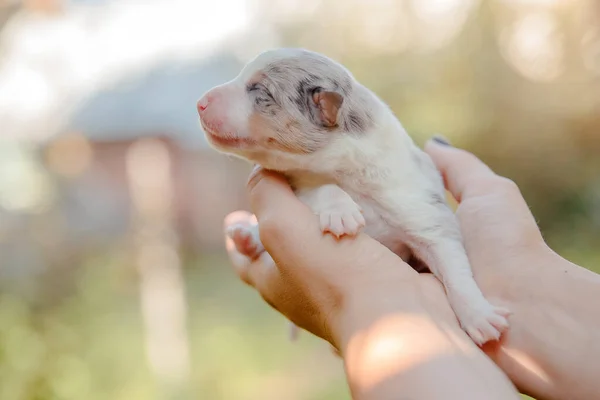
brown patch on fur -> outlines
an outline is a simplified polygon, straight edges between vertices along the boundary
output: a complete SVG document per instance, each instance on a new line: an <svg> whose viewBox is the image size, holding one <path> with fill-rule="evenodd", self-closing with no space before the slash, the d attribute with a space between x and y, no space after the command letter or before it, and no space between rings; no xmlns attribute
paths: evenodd
<svg viewBox="0 0 600 400"><path fill-rule="evenodd" d="M299 129L299 125L296 121L290 120L280 122L274 121L259 113L253 112L249 119L249 127L252 138L267 148L297 154L307 154L314 151L313 146L310 145L305 134Z"/></svg>

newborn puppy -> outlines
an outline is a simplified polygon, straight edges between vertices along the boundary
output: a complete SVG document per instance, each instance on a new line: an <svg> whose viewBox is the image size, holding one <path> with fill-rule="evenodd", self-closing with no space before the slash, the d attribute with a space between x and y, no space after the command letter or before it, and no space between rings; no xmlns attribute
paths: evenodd
<svg viewBox="0 0 600 400"><path fill-rule="evenodd" d="M247 64L236 78L207 92L197 103L201 124L209 143L219 151L237 156L286 175L300 200L312 209L319 220L322 231L336 236L355 235L361 230L379 241L406 261L417 258L444 284L449 301L461 326L478 345L497 339L508 326L508 310L494 306L487 301L475 282L456 218L446 201L443 180L429 156L416 146L393 113L375 94L355 80L347 69L325 56L301 49L278 49L263 53ZM240 252L252 258L265 251L260 241L257 227L233 226L228 233Z"/></svg>

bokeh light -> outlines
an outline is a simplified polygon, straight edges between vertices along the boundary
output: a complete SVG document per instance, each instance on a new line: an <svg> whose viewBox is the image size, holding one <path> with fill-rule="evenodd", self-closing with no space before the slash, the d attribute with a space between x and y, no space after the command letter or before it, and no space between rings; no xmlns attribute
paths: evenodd
<svg viewBox="0 0 600 400"><path fill-rule="evenodd" d="M323 341L303 332L296 343L288 342L288 323L235 277L224 254L222 218L232 210L249 208L244 185L251 166L208 148L199 124L194 103L205 91L234 77L245 63L261 51L275 47L305 47L334 57L387 103L419 145L436 132L449 137L455 145L475 152L497 172L517 181L549 244L561 255L600 272L600 39L600 9L596 0L208 0L18 0L0 3L0 399L20 400L231 399L341 400L350 398L342 366ZM377 357L394 350L384 341L371 351ZM510 354L528 364L523 353ZM532 362L530 373L541 374Z"/></svg>

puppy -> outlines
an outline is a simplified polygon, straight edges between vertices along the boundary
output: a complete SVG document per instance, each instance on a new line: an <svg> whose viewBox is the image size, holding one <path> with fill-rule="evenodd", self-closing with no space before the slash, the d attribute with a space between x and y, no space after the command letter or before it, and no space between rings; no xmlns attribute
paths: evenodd
<svg viewBox="0 0 600 400"><path fill-rule="evenodd" d="M236 78L207 92L197 103L200 121L208 142L218 151L239 157L286 175L299 198L317 215L322 231L336 236L355 235L362 231L379 241L406 261L417 258L443 283L451 306L461 326L477 345L499 338L502 332L508 328L508 310L489 303L475 282L456 218L446 201L443 180L429 156L417 147L388 106L366 87L357 82L349 71L338 63L320 54L301 49L277 49L262 53L246 65ZM257 227L234 226L228 231L240 252L252 258L265 251L260 241Z"/></svg>

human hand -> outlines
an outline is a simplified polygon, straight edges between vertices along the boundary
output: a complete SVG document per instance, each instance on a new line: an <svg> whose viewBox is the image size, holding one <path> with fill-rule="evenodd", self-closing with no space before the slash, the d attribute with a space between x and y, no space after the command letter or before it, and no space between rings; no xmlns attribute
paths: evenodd
<svg viewBox="0 0 600 400"><path fill-rule="evenodd" d="M594 377L598 369L597 359L600 355L599 334L600 321L596 304L600 298L600 277L592 272L568 262L547 246L533 217L516 184L508 179L497 175L487 166L471 153L451 147L442 138L427 142L425 149L443 175L446 187L459 203L456 212L475 279L485 296L491 301L512 311L509 329L498 342L489 342L482 348L503 370L521 391L540 399L585 399L600 396L600 387Z"/></svg>
<svg viewBox="0 0 600 400"><path fill-rule="evenodd" d="M456 211L465 245L475 278L486 296L508 302L521 293L532 277L537 277L540 256L549 254L549 249L544 241L536 222L518 187L512 180L496 174L486 165L474 155L466 151L452 147L442 138L437 137L425 144L425 150L430 156L443 177L445 186L459 204Z"/></svg>
<svg viewBox="0 0 600 400"><path fill-rule="evenodd" d="M506 378L475 345L460 328L440 282L430 274L419 274L384 246L365 234L339 240L322 234L318 219L294 194L286 181L275 173L259 170L251 175L248 186L252 208L257 216L241 211L230 214L225 221L225 229L235 224L250 224L258 220L261 241L267 251L253 261L239 253L226 234L228 252L239 277L258 291L265 301L297 325L330 342L342 354L351 390L356 399L397 398L399 387L405 396L419 398L467 399L474 398L500 399L517 398L515 390ZM445 378L433 385L429 384L432 374L441 373Z"/></svg>
<svg viewBox="0 0 600 400"><path fill-rule="evenodd" d="M475 156L467 152L430 141L425 148L444 177L446 186L459 203L457 213L475 278L487 298L512 310L509 330L498 343L487 343L483 349L508 375L521 391L540 399L588 399L600 394L595 373L600 355L600 321L597 317L597 303L600 290L600 277L560 257L547 246L517 186L511 181L494 173ZM420 315L441 323L447 331L456 328L441 285L427 273L419 276L404 268L388 267L400 261L384 256L385 251L369 259L371 241L361 235L349 247L348 242L334 242L327 236L321 238L323 247L314 247L317 227L311 227L312 217L292 197L286 183L272 176L264 188L254 192L256 182L250 184L251 198L260 199L260 193L280 199L279 208L269 213L266 202L261 205L267 216L266 238L272 242L282 268L272 265L266 268L261 260L249 263L228 244L229 253L242 279L254 285L267 300L299 325L334 343L330 330L332 326L340 326L341 309L355 310L350 315L373 315L372 322L386 313L391 314L404 307L404 315ZM418 314L406 311L407 300L397 298L405 289L422 311ZM251 218L251 214L238 212L229 216L226 224ZM293 285L287 285L288 277L267 278L286 274L293 269ZM413 325L396 333L418 332L418 328ZM319 276L320 284L311 288L314 273ZM365 267L376 262L379 266L365 274ZM329 248L327 257L322 258L320 252L332 245L338 249ZM390 261L387 268L380 268L380 261ZM350 293L349 299L334 301L345 297L339 293ZM323 303L317 299L320 295L329 299ZM404 360L411 359L410 354L402 353ZM307 298L304 294L307 290L315 292ZM401 289L394 277L405 284ZM427 342L432 343L431 336L425 335ZM344 263L354 269L343 268ZM328 274L332 267L337 272ZM353 245L362 242L361 248Z"/></svg>
<svg viewBox="0 0 600 400"><path fill-rule="evenodd" d="M340 347L342 339L338 328L342 312L353 302L361 302L368 313L369 307L364 303L389 301L382 295L387 291L394 293L394 298L399 296L405 301L415 303L420 281L430 281L429 277L421 276L383 245L366 235L337 239L330 235L323 235L318 220L309 208L297 199L286 180L277 174L260 169L251 174L248 185L251 206L256 215L243 211L236 211L225 218L225 230L232 225L259 223L261 241L267 250L254 260L249 259L237 251L231 239L226 235L227 249L234 267L242 280L256 288L265 301L297 325L330 342L335 347ZM373 273L373 265L377 265L377 274Z"/></svg>
<svg viewBox="0 0 600 400"><path fill-rule="evenodd" d="M382 245L365 235L340 241L335 240L329 235L316 235L318 226L311 211L298 200L283 180L272 173L261 172L258 176L265 178L258 190L254 184L262 179L250 178L250 197L256 212L265 216L260 224L263 243L276 261L274 265L268 253L263 253L259 260L251 262L235 250L235 246L228 239L228 250L243 279L258 289L268 303L302 327L332 342L331 321L339 312L339 303L356 293L360 298L381 297L381 288L369 285L372 280L378 280L377 284L393 282L391 290L397 293L412 293L418 285L415 280L427 282L432 277L417 274ZM495 174L472 154L461 150L442 147L433 140L425 146L445 178L446 186L460 203L457 211L469 257L474 265L474 274L485 295L501 301L509 301L511 287L520 290L521 276L529 271L534 263L528 258L536 258L544 243L536 224L516 185L511 181ZM235 223L250 224L254 216L245 212L236 212L226 218L226 227ZM408 281L406 290L395 282L394 276ZM291 282L273 281L274 277L282 274ZM376 274L369 266L378 264ZM253 274L260 274L259 279L252 279ZM515 260L507 266L506 259ZM308 310L309 305L320 309ZM384 264L379 257L387 257Z"/></svg>

